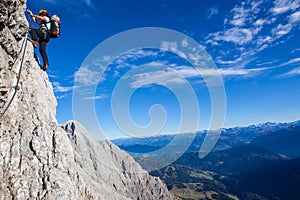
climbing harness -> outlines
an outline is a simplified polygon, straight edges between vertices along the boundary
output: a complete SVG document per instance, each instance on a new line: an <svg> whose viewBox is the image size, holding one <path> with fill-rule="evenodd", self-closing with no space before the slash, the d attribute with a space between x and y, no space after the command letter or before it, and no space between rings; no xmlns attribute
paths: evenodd
<svg viewBox="0 0 300 200"><path fill-rule="evenodd" d="M14 89L14 93L12 97L8 103L6 107L5 106L6 102L3 106L4 109L3 112L0 112L0 121L5 114L12 103L17 93L17 92L20 88L19 84L21 75L22 69L24 62L25 55L27 47L27 42L28 38L26 37L23 42L22 45L22 49L21 47L19 55L21 55L22 50L23 52L20 65L19 72L18 72L16 85L11 87L0 87L1 89L8 88ZM14 67L16 60L19 58L17 57L14 62L13 65Z"/></svg>

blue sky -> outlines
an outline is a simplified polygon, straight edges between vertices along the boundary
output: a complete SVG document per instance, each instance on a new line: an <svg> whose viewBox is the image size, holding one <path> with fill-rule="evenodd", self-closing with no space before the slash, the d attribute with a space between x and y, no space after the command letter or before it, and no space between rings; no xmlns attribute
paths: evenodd
<svg viewBox="0 0 300 200"><path fill-rule="evenodd" d="M97 140L101 137L100 131L107 138L126 137L115 122L111 99L119 80L125 80L127 75L132 77L128 90L135 89L128 103L128 109L131 117L135 124L146 128L152 121L148 114L150 107L155 111L152 119L159 118L157 126L163 126L154 134L164 134L191 131L187 128L180 129L182 118L181 101L167 86L178 88L185 86L179 76L184 76L189 83L198 100L199 108L190 107L191 116L186 121L196 122L199 130L210 128L213 108L217 108L211 100L211 95L207 80L199 75L195 75L190 62L187 59L197 62L202 59L196 54L183 52L178 49L189 44L186 40L179 41L166 40L161 42L160 49L136 49L125 52L114 52L115 55L108 55L94 59L101 61L107 59L110 64L102 75L86 67L86 63L90 54L97 46L111 37L129 30L145 27L159 27L175 31L185 35L198 43L202 49L210 55L218 70L203 70L204 75L210 76L221 75L227 100L218 99L226 104L226 116L224 122L224 127L240 126L270 121L281 122L298 120L300 111L300 36L299 32L300 24L300 0L284 0L230 1L208 0L204 1L192 0L156 0L152 1L124 0L48 0L32 1L28 0L27 5L36 14L41 8L46 9L52 14L57 14L61 17L62 25L62 36L58 39L52 39L48 46L50 66L47 72L53 85L58 102L57 115L60 124L74 118L72 104L73 91L81 87L80 83L90 85L96 85L96 92L92 94L82 91L80 99L95 105L95 115L100 129L88 118L93 116L92 112L78 107L73 108L84 112L83 119L79 119ZM133 135L138 135L140 130L131 129ZM200 114L199 123L193 115L198 114L197 108ZM179 73L178 77L174 75L173 70ZM137 67L147 63L148 67ZM117 113L118 117L122 119L122 113ZM123 48L124 44L120 43L119 49ZM119 99L119 104L124 103ZM180 91L189 91L184 89Z"/></svg>

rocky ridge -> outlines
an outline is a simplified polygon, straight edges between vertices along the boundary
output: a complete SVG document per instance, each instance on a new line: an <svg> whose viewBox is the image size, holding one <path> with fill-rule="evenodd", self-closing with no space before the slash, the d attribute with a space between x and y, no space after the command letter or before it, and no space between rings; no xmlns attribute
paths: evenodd
<svg viewBox="0 0 300 200"><path fill-rule="evenodd" d="M3 112L17 88L16 95L7 111L0 120L0 199L171 199L169 192L160 179L151 176L136 163L130 156L108 141L95 142L78 122L72 121L62 126L57 124L56 115L57 102L50 82L46 73L41 70L34 58L34 51L32 45L26 41L28 26L24 13L26 6L26 0L5 0L0 2L0 111ZM18 76L22 62L20 77L18 82ZM24 62L21 60L23 53L25 53Z"/></svg>

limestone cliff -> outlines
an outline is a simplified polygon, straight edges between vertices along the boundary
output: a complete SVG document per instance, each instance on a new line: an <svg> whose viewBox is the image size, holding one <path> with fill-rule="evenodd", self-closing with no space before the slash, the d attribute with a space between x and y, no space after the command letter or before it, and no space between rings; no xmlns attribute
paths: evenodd
<svg viewBox="0 0 300 200"><path fill-rule="evenodd" d="M34 53L32 45L26 41L28 25L23 13L26 7L26 0L0 0L0 116L4 116L0 120L0 199L136 199L171 199L170 195L165 186L158 178L152 177L135 162L130 156L108 141L98 142L94 141L79 123L72 121L63 126L57 125L56 114L57 102L53 93L53 89L46 73L40 69L34 58ZM13 100L7 111L3 114L13 97ZM22 63L23 52L25 57ZM21 62L23 65L20 71Z"/></svg>

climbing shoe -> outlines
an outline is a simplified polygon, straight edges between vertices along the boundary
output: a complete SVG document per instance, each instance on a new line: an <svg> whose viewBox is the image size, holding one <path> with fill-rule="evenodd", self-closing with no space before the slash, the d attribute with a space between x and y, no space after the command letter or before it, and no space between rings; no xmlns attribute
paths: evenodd
<svg viewBox="0 0 300 200"><path fill-rule="evenodd" d="M49 64L44 64L43 68L42 68L45 72L48 68Z"/></svg>
<svg viewBox="0 0 300 200"><path fill-rule="evenodd" d="M37 41L32 41L32 43L35 49L36 48L40 45L39 44Z"/></svg>
<svg viewBox="0 0 300 200"><path fill-rule="evenodd" d="M28 38L29 41L33 44L34 48L37 48L39 46L39 42L37 41L31 40L33 39Z"/></svg>

